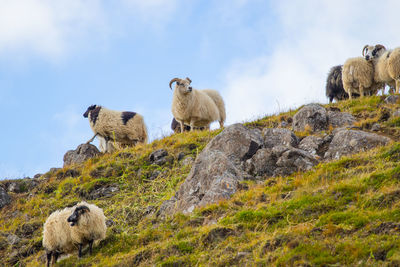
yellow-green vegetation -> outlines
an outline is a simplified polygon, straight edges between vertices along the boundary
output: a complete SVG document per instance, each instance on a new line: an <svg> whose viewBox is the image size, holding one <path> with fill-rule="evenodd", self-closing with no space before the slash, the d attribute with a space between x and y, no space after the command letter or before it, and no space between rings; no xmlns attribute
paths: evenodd
<svg viewBox="0 0 400 267"><path fill-rule="evenodd" d="M368 131L375 122L381 124L380 133L389 136L396 141L387 146L346 157L336 161L322 163L306 173L296 173L287 177L266 178L263 182L247 181L231 199L196 210L191 215L158 216L157 212L163 201L171 198L189 173L191 165L177 160L179 153L194 158L219 131L186 133L173 135L144 146L139 146L89 160L83 165L67 167L44 175L42 183L30 192L12 195L13 203L0 211L0 232L26 236L18 244L10 245L0 233L0 256L3 262L12 265L42 266L46 260L41 245L42 225L52 211L72 205L83 199L102 207L106 216L110 220L106 239L95 248L91 257L87 253L81 260L74 255L58 262L58 266L290 266L400 266L400 166L399 119L386 116L397 110L398 105L385 104L382 97L377 96L325 105L326 108L336 108L351 113L358 119L357 126ZM248 127L276 127L283 121L290 122L296 111L291 111L247 123ZM170 159L162 166L152 165L148 160L150 153L161 148L168 151ZM90 200L94 190L107 185L116 186L120 189L111 196ZM156 170L160 174L154 179L149 179Z"/></svg>

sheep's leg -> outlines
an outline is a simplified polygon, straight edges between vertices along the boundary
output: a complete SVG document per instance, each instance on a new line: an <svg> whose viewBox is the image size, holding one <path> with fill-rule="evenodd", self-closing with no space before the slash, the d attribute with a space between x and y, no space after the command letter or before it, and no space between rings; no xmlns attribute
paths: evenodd
<svg viewBox="0 0 400 267"><path fill-rule="evenodd" d="M352 94L353 93L349 92L348 91L349 99L352 100Z"/></svg>
<svg viewBox="0 0 400 267"><path fill-rule="evenodd" d="M46 253L47 257L47 267L50 267L50 265L52 258L52 252L51 251Z"/></svg>
<svg viewBox="0 0 400 267"><path fill-rule="evenodd" d="M98 134L96 133L91 139L86 142L86 144L88 144L92 142Z"/></svg>
<svg viewBox="0 0 400 267"><path fill-rule="evenodd" d="M90 240L89 243L89 250L90 256L92 253L93 244L94 240Z"/></svg>
<svg viewBox="0 0 400 267"><path fill-rule="evenodd" d="M184 125L183 121L179 121L181 130L181 133L185 132L184 131Z"/></svg>
<svg viewBox="0 0 400 267"><path fill-rule="evenodd" d="M400 84L400 80L396 80L395 82L396 90L396 94L399 94Z"/></svg>
<svg viewBox="0 0 400 267"><path fill-rule="evenodd" d="M221 128L225 127L224 126L224 122L223 121L219 121L220 127Z"/></svg>
<svg viewBox="0 0 400 267"><path fill-rule="evenodd" d="M360 94L360 98L363 98L364 96L364 90L363 86L360 86L359 88Z"/></svg>
<svg viewBox="0 0 400 267"><path fill-rule="evenodd" d="M81 244L79 244L79 248L78 257L81 258L82 257L82 253L83 245Z"/></svg>
<svg viewBox="0 0 400 267"><path fill-rule="evenodd" d="M56 253L55 251L53 257L54 255L54 265L55 265L57 261L60 254L60 253L56 251Z"/></svg>

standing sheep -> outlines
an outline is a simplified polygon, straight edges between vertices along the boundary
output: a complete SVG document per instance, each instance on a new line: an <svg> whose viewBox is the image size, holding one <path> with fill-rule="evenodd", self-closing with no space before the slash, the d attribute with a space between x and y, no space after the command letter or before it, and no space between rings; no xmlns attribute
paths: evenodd
<svg viewBox="0 0 400 267"><path fill-rule="evenodd" d="M184 79L175 78L170 81L169 85L172 91L172 84L176 81L175 91L174 89L172 104L172 112L174 117L180 124L181 132L183 132L184 126L186 124L190 125L191 132L196 127L205 127L209 129L211 123L218 120L221 128L223 128L226 117L224 101L218 92L214 90L199 90L193 89L190 85L192 81L188 78Z"/></svg>
<svg viewBox="0 0 400 267"><path fill-rule="evenodd" d="M329 102L332 103L334 99L337 101L347 99L348 95L345 91L343 87L342 78L342 69L343 65L339 65L331 68L328 75L326 83L326 95L329 99Z"/></svg>
<svg viewBox="0 0 400 267"><path fill-rule="evenodd" d="M365 46L363 50L363 54L366 60L372 60L375 70L374 78L375 82L388 84L391 88L395 88L396 95L399 93L400 85L400 48L396 48L392 50L388 50L382 45L379 44L374 46Z"/></svg>
<svg viewBox="0 0 400 267"><path fill-rule="evenodd" d="M110 110L98 105L93 105L88 107L87 111L82 115L89 120L91 128L95 134L92 139L87 142L91 142L97 135L105 139L106 146L101 145L105 151L101 152L111 152L111 144L112 140L122 146L130 145L134 145L137 143L147 143L147 130L142 116L138 113L125 111L123 112Z"/></svg>
<svg viewBox="0 0 400 267"><path fill-rule="evenodd" d="M55 264L60 254L66 253L70 253L77 250L79 251L78 256L82 257L82 247L89 244L89 250L91 255L93 242L97 240L103 240L106 235L106 230L105 217L102 210L95 205L84 202L81 202L73 207L55 211L48 217L44 225L43 236L43 245L46 250L47 258L47 266L50 267L51 261Z"/></svg>
<svg viewBox="0 0 400 267"><path fill-rule="evenodd" d="M376 94L377 90L382 87L382 84L374 82L374 67L372 62L367 60L362 57L357 57L355 58L351 58L346 61L343 66L342 72L342 76L343 86L350 99L352 99L352 94L355 93L359 94L361 98L366 94Z"/></svg>

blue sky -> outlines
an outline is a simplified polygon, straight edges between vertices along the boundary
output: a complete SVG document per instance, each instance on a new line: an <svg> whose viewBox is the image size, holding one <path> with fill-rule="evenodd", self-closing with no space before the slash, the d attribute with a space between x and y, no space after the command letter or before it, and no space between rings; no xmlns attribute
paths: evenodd
<svg viewBox="0 0 400 267"><path fill-rule="evenodd" d="M252 0L117 0L113 1L97 0L0 0L0 96L1 128L0 178L19 178L45 172L52 167L61 167L64 153L91 138L92 134L88 121L82 115L90 104L99 104L111 109L136 111L144 116L151 140L170 134L172 93L167 86L173 77L190 77L195 88L211 88L220 91L226 103L228 124L253 119L311 102L326 103L324 88L327 72L331 66L341 64L349 57L360 56L362 47L366 44L382 43L389 49L400 45L398 13L400 1L370 1L348 0L324 1L310 0L274 1Z"/></svg>

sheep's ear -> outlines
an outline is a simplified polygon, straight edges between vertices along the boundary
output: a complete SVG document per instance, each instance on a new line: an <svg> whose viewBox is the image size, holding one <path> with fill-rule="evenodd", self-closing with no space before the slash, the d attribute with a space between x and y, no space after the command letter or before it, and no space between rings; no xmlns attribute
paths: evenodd
<svg viewBox="0 0 400 267"><path fill-rule="evenodd" d="M189 78L187 77L186 76L186 80L190 81L188 82L190 83L193 81Z"/></svg>
<svg viewBox="0 0 400 267"><path fill-rule="evenodd" d="M385 46L384 46L380 44L379 44L375 46L378 50L384 49L385 50L386 50Z"/></svg>

